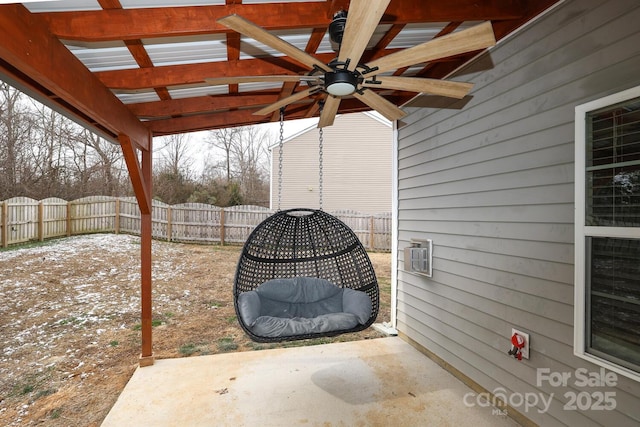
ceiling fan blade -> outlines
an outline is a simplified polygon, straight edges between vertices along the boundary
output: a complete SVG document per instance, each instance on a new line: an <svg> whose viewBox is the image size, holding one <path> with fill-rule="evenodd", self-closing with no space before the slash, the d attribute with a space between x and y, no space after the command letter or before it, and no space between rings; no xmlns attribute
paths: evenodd
<svg viewBox="0 0 640 427"><path fill-rule="evenodd" d="M318 125L318 128L321 128L333 125L340 103L341 99L330 95L326 99L322 111Z"/></svg>
<svg viewBox="0 0 640 427"><path fill-rule="evenodd" d="M305 65L311 68L317 66L326 71L331 71L330 67L320 61L307 53L278 37L273 35L267 31L253 23L235 14L218 19L217 22L244 35L252 38L270 47L279 51Z"/></svg>
<svg viewBox="0 0 640 427"><path fill-rule="evenodd" d="M365 75L378 74L404 67L464 53L482 49L495 45L496 42L491 22L488 21L471 28L436 38L421 44L380 58L365 65L375 70L363 73Z"/></svg>
<svg viewBox="0 0 640 427"><path fill-rule="evenodd" d="M352 0L348 12L346 25L338 57L338 61L345 62L348 58L350 62L347 68L352 71L356 69L361 57L390 1L391 0Z"/></svg>
<svg viewBox="0 0 640 427"><path fill-rule="evenodd" d="M416 92L425 93L461 99L467 95L473 87L473 83L460 82L426 78L410 77L382 76L376 76L375 81L365 81L363 84L364 87L380 88Z"/></svg>
<svg viewBox="0 0 640 427"><path fill-rule="evenodd" d="M319 87L311 87L304 90L295 93L263 108L254 112L253 115L266 115L278 110L283 107L308 96L319 89Z"/></svg>
<svg viewBox="0 0 640 427"><path fill-rule="evenodd" d="M236 84L256 82L298 82L302 81L315 82L319 83L320 81L319 77L313 76L283 75L267 75L265 76L234 76L214 78L206 78L204 81L211 85L221 85Z"/></svg>
<svg viewBox="0 0 640 427"><path fill-rule="evenodd" d="M393 121L403 117L407 114L398 107L381 96L370 90L364 90L362 94L355 91L354 96L361 101L387 118L388 120Z"/></svg>

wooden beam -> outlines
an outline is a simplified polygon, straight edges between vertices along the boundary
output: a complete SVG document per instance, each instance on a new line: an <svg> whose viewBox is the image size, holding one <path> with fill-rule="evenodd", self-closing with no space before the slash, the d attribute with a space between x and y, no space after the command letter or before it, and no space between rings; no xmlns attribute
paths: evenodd
<svg viewBox="0 0 640 427"><path fill-rule="evenodd" d="M266 29L271 30L326 27L330 23L332 2L305 2L301 3L235 4L229 5L127 9L92 11L50 12L41 14L48 24L53 34L63 39L91 41L123 40L173 36L182 36L231 32L228 28L217 23L217 19L232 14L238 14ZM439 22L477 20L507 20L521 18L532 0L449 0L445 2L426 2L422 0L392 1L380 23L404 24L423 22Z"/></svg>
<svg viewBox="0 0 640 427"><path fill-rule="evenodd" d="M276 29L295 28L291 26L293 22L301 22L298 28L327 26L330 22L325 15L326 5L320 2L299 4L295 3L279 3L240 5L227 5L129 9L115 10L58 12L43 13L44 18L54 34L61 38L72 40L97 41L137 39L160 37L223 33L233 32L229 28L216 22L220 18L233 14L238 14L270 30Z"/></svg>
<svg viewBox="0 0 640 427"><path fill-rule="evenodd" d="M239 110L197 115L145 122L154 136L177 134L186 132L222 128L232 126L239 126L265 123L271 121L271 116L257 116L252 114L256 109ZM292 105L287 109L286 120L306 118L317 113L317 108L312 108L310 116L308 107L314 102L314 98L305 98L308 102ZM341 100L339 114L366 111L371 111L370 107L353 98ZM384 95L386 99L398 106L416 96L414 92L402 92L396 91L393 96Z"/></svg>
<svg viewBox="0 0 640 427"><path fill-rule="evenodd" d="M388 45L402 30L405 26L405 24L394 24L385 34L376 45L372 50L372 52L367 58L368 61L378 58L387 54L385 50Z"/></svg>
<svg viewBox="0 0 640 427"><path fill-rule="evenodd" d="M167 117L179 115L187 115L195 113L200 113L213 112L246 107L251 106L261 106L268 105L277 101L280 96L276 93L268 93L262 94L251 92L226 95L205 96L185 99L175 99L163 101L156 101L133 104L128 104L127 107L137 116L146 119L151 119L155 117Z"/></svg>
<svg viewBox="0 0 640 427"><path fill-rule="evenodd" d="M229 33L226 35L227 43L227 62L234 61L239 61L240 55L241 35L238 33ZM229 84L229 93L238 93L239 89L239 84Z"/></svg>
<svg viewBox="0 0 640 427"><path fill-rule="evenodd" d="M237 110L221 113L205 114L161 120L155 120L146 123L154 136L158 136L182 133L187 129L194 131L204 130L234 126L239 126L263 123L268 121L267 117L253 115L253 110Z"/></svg>
<svg viewBox="0 0 640 427"><path fill-rule="evenodd" d="M151 213L151 196L148 191L150 185L145 182L143 171L137 156L136 149L133 145L131 139L126 135L122 134L117 136L123 151L124 158L130 177L134 191L142 215ZM149 138L146 145L149 147L151 143ZM148 130L146 135L149 135Z"/></svg>
<svg viewBox="0 0 640 427"><path fill-rule="evenodd" d="M122 133L128 134L135 144L143 148L148 148L148 131L122 103L58 40L47 31L46 25L37 14L33 14L20 4L0 5L0 73L6 74L28 89L30 94L47 104L72 114L90 126L99 126L113 138Z"/></svg>
<svg viewBox="0 0 640 427"><path fill-rule="evenodd" d="M282 57L271 57L264 59L252 59L167 66L96 72L95 76L106 86L114 90L136 90L179 85L203 83L206 78L229 77L235 77L251 75L279 75L283 74L294 75L308 72L310 70L293 63ZM327 63L333 59L335 54L325 54L315 55L316 58Z"/></svg>
<svg viewBox="0 0 640 427"><path fill-rule="evenodd" d="M310 54L314 54L317 50L322 41L327 30L326 28L314 28L304 51Z"/></svg>
<svg viewBox="0 0 640 427"><path fill-rule="evenodd" d="M391 22L398 24L404 24L420 22L437 22L460 21L510 20L522 17L526 11L528 4L539 0L457 0L437 1L411 0L403 0L401 1L392 1L381 21L383 23L388 22L389 16L394 18Z"/></svg>

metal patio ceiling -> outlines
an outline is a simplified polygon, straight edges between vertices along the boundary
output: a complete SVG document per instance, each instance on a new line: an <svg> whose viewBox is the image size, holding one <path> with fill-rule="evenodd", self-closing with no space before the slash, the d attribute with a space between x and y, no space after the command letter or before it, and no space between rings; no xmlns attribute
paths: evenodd
<svg viewBox="0 0 640 427"><path fill-rule="evenodd" d="M69 112L108 136L115 137L127 129L118 128L132 120L140 121L154 136L267 122L277 120L278 112L268 116L253 116L254 111L302 89L298 83L249 83L212 86L204 81L208 78L252 75L303 74L308 68L274 50L218 24L217 19L236 12L325 63L336 57L327 30L333 14L349 5L347 0L286 1L244 0L185 0L52 0L0 6L0 71L0 75L54 107ZM496 39L500 40L549 7L558 0L392 0L362 58L371 60L452 32L459 31L485 20L492 21ZM394 71L392 75L443 78L479 53L469 53ZM318 98L310 97L288 106L285 114L286 120L318 116ZM417 94L386 89L377 93L400 107ZM354 97L341 102L339 114L371 110ZM52 58L39 58L36 52L20 57L20 49L31 49L30 43L46 43ZM91 94L95 93L99 108L88 105ZM65 81L79 88L64 88Z"/></svg>

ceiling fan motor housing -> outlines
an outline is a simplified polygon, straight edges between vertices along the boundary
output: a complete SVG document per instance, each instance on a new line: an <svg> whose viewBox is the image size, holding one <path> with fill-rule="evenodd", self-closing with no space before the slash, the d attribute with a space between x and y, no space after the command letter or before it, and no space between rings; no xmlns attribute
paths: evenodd
<svg viewBox="0 0 640 427"><path fill-rule="evenodd" d="M331 41L336 42L339 46L342 42L343 36L345 29L347 17L347 12L343 10L338 12L334 15L333 19L329 26L329 33Z"/></svg>

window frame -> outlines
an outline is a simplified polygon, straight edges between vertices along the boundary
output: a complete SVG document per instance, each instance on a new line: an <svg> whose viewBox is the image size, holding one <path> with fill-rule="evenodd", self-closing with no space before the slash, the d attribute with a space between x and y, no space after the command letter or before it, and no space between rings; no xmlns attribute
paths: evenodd
<svg viewBox="0 0 640 427"><path fill-rule="evenodd" d="M575 208L574 224L575 229L574 303L574 355L634 380L640 382L640 372L617 364L611 361L587 352L586 343L586 334L590 327L587 323L587 313L588 301L586 277L586 246L585 242L587 237L606 237L626 239L633 238L640 239L640 227L585 226L586 214L586 149L587 145L586 118L590 112L640 97L640 85L632 88L576 106L575 111Z"/></svg>

